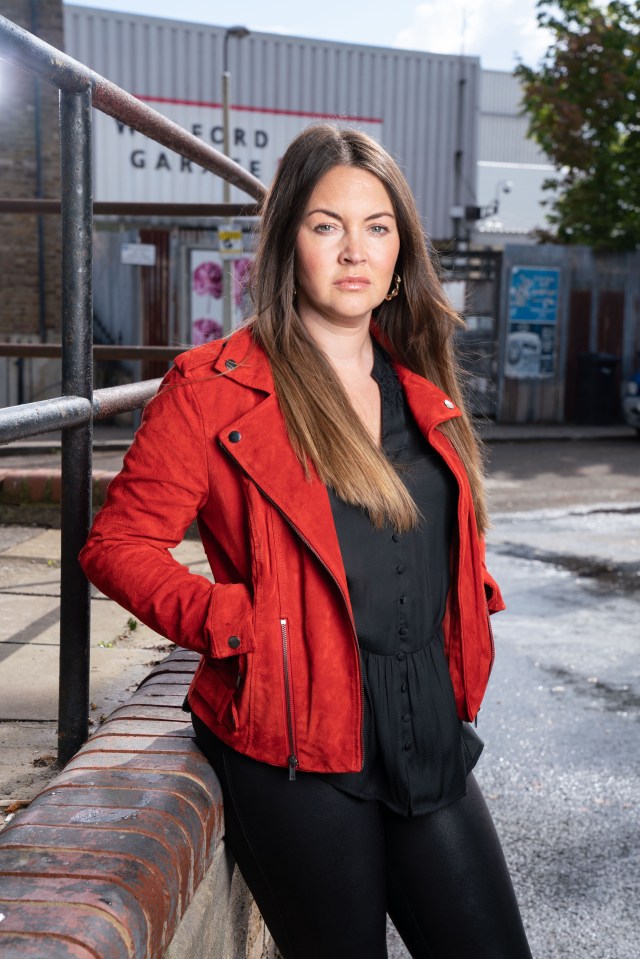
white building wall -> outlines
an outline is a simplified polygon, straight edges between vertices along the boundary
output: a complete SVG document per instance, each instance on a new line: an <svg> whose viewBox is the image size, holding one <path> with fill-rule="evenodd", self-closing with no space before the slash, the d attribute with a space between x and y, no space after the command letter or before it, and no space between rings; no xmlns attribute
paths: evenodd
<svg viewBox="0 0 640 959"><path fill-rule="evenodd" d="M489 220L479 223L479 232L488 238L489 234L509 234L518 237L545 225L545 202L551 195L542 189L543 182L554 175L554 167L534 141L527 138L528 120L522 113L522 92L518 79L508 72L483 70L481 75L477 186L479 206L487 206L497 197L499 201L498 213Z"/></svg>

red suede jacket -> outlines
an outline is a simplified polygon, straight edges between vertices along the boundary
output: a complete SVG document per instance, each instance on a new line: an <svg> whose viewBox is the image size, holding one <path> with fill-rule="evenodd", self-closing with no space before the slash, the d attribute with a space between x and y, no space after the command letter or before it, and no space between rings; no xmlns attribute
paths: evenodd
<svg viewBox="0 0 640 959"><path fill-rule="evenodd" d="M113 481L80 558L85 573L99 588L163 636L203 654L188 695L193 710L226 744L259 760L294 769L334 772L358 771L362 765L362 694L359 652L344 570L327 491L313 470L310 483L289 443L266 357L245 328L227 338L181 354L147 409L120 473ZM494 653L488 612L504 608L498 588L485 569L466 473L450 442L437 427L459 412L442 392L425 379L395 365L419 428L448 463L459 484L458 533L453 556L453 574L445 621L445 644L460 718L474 719L486 688ZM191 573L169 554L195 517L216 583Z"/></svg>

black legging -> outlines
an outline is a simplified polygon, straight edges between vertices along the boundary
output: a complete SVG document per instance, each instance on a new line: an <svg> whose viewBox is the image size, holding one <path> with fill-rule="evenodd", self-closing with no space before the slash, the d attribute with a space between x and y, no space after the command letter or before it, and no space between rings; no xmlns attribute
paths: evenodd
<svg viewBox="0 0 640 959"><path fill-rule="evenodd" d="M365 801L346 795L316 775L300 773L292 784L285 770L252 760L223 745L194 714L193 723L198 743L220 778L224 798L226 840L284 959L386 959L386 915L387 911L414 959L532 959L502 850L482 794L472 774L468 777L468 796L430 814L405 818L376 801Z"/></svg>

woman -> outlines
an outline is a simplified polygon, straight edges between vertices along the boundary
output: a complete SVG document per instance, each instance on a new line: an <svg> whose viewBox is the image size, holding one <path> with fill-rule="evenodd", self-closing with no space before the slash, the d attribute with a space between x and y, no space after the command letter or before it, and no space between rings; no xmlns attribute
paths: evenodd
<svg viewBox="0 0 640 959"><path fill-rule="evenodd" d="M80 559L94 583L155 630L203 655L188 695L197 740L218 774L224 792L227 841L285 959L384 958L387 911L414 958L523 959L530 954L499 842L471 770L483 745L467 724L477 716L494 657L489 612L504 608L498 588L484 568L482 534L487 524L478 447L462 405L451 340L459 322L436 279L412 196L396 164L376 142L355 131L320 125L305 129L287 149L265 204L254 273L255 316L233 336L181 355L151 404ZM168 553L196 517L216 584L183 569Z"/></svg>

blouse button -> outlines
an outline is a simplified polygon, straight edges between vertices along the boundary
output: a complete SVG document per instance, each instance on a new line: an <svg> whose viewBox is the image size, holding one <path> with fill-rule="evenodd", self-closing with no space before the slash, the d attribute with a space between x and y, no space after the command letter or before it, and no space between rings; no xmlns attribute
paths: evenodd
<svg viewBox="0 0 640 959"><path fill-rule="evenodd" d="M405 653L401 652L398 652L396 655L396 659L399 661L403 661L405 658Z"/></svg>
<svg viewBox="0 0 640 959"><path fill-rule="evenodd" d="M240 637L233 635L228 638L228 646L233 649L237 649L241 643Z"/></svg>
<svg viewBox="0 0 640 959"><path fill-rule="evenodd" d="M239 442L241 438L241 434L239 431L235 430L230 433L228 438L230 442L235 443Z"/></svg>
<svg viewBox="0 0 640 959"><path fill-rule="evenodd" d="M405 751L409 751L412 747L412 743L409 741L405 741L404 744L404 749Z"/></svg>
<svg viewBox="0 0 640 959"><path fill-rule="evenodd" d="M406 683L402 683L400 689L401 687L401 692L405 693L406 691L407 693L407 688L408 688Z"/></svg>
<svg viewBox="0 0 640 959"><path fill-rule="evenodd" d="M404 713L402 716L402 720L404 723L408 723L410 720L410 714L408 713Z"/></svg>
<svg viewBox="0 0 640 959"><path fill-rule="evenodd" d="M235 360L230 358L225 361L225 366L228 370L232 370L236 368L237 364Z"/></svg>
<svg viewBox="0 0 640 959"><path fill-rule="evenodd" d="M396 572L399 574L403 574L406 570L406 566L403 564L399 564L396 568Z"/></svg>
<svg viewBox="0 0 640 959"><path fill-rule="evenodd" d="M400 594L399 600L401 604L405 604L407 600L407 598L406 594L402 594L401 596Z"/></svg>
<svg viewBox="0 0 640 959"><path fill-rule="evenodd" d="M392 539L395 543L399 542L400 538L400 536L399 534L394 532L391 537Z"/></svg>
<svg viewBox="0 0 640 959"><path fill-rule="evenodd" d="M403 637L407 635L409 631L407 627L403 626L399 628L398 632L401 637Z"/></svg>

